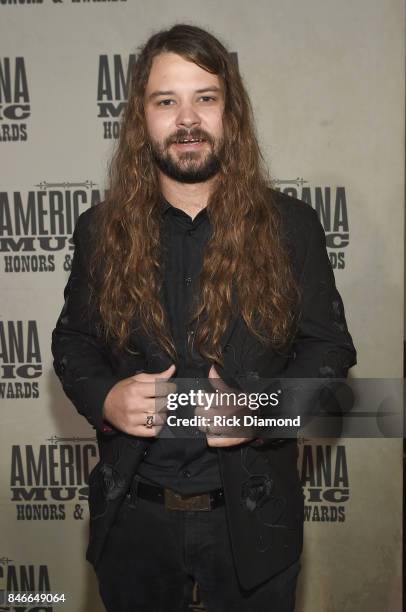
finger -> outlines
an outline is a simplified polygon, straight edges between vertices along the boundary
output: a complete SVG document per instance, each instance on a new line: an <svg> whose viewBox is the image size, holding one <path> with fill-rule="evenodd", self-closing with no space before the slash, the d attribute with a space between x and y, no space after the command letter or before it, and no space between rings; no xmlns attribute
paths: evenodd
<svg viewBox="0 0 406 612"><path fill-rule="evenodd" d="M148 398L159 397L165 397L171 393L176 393L177 386L176 383L165 382L163 381L156 383L152 381L150 382L144 382L136 381L136 389L142 397Z"/></svg>
<svg viewBox="0 0 406 612"><path fill-rule="evenodd" d="M130 435L134 436L151 437L155 436L160 428L159 426L155 426L151 429L147 428L143 425L128 424L121 427L121 431Z"/></svg>
<svg viewBox="0 0 406 612"><path fill-rule="evenodd" d="M216 369L214 365L212 365L209 372L209 378L221 378Z"/></svg>
<svg viewBox="0 0 406 612"><path fill-rule="evenodd" d="M213 427L212 422L211 420L206 418L204 422L204 425L203 423L199 423L198 428L201 431L207 434L208 435L210 434Z"/></svg>
<svg viewBox="0 0 406 612"><path fill-rule="evenodd" d="M211 409L207 409L203 406L196 406L194 409L194 415L199 417L200 416L208 417L215 412Z"/></svg>
<svg viewBox="0 0 406 612"><path fill-rule="evenodd" d="M164 397L146 398L143 403L142 406L144 413L166 413L168 410L168 405L167 398L165 395Z"/></svg>
<svg viewBox="0 0 406 612"><path fill-rule="evenodd" d="M130 427L144 427L148 429L155 426L163 426L166 422L166 416L159 413L152 412L148 413L142 413L134 416L131 420Z"/></svg>
<svg viewBox="0 0 406 612"><path fill-rule="evenodd" d="M222 447L235 446L249 441L245 438L231 438L215 436L211 436L207 435L207 442L208 446L213 447Z"/></svg>
<svg viewBox="0 0 406 612"><path fill-rule="evenodd" d="M202 400L203 401L198 403L194 408L194 414L198 416L210 416L213 414L217 414L216 409L218 405L214 402L209 403L209 401L206 397L207 393L204 393Z"/></svg>
<svg viewBox="0 0 406 612"><path fill-rule="evenodd" d="M176 370L176 366L177 365L173 364L172 365L162 372L157 374L154 374L155 379L168 379L173 375Z"/></svg>
<svg viewBox="0 0 406 612"><path fill-rule="evenodd" d="M132 377L138 381L143 382L153 382L156 380L167 380L172 377L177 368L174 363L165 370L161 372L155 373L149 373L143 372L136 375Z"/></svg>
<svg viewBox="0 0 406 612"><path fill-rule="evenodd" d="M211 386L214 390L222 391L223 392L230 393L232 392L232 388L227 385L221 378L208 378L209 382Z"/></svg>
<svg viewBox="0 0 406 612"><path fill-rule="evenodd" d="M177 383L175 382L156 381L154 384L155 384L155 397L165 397L171 394L177 393Z"/></svg>
<svg viewBox="0 0 406 612"><path fill-rule="evenodd" d="M207 434L215 436L221 436L225 437L229 439L250 439L254 437L253 429L249 427L245 427L241 425L235 425L221 424L213 425L209 424L214 421L206 420L209 426L205 429L203 427Z"/></svg>
<svg viewBox="0 0 406 612"><path fill-rule="evenodd" d="M208 379L210 384L213 389L226 392L231 392L232 390L221 378L218 373L216 369L212 366L209 373L209 377Z"/></svg>

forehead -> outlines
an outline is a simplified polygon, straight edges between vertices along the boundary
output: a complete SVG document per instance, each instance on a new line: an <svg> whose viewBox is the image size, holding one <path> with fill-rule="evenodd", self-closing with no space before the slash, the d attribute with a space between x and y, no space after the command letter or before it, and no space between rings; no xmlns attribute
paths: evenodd
<svg viewBox="0 0 406 612"><path fill-rule="evenodd" d="M170 52L166 52L158 55L154 58L151 68L146 88L146 95L152 94L155 90L169 91L198 89L213 86L222 88L221 80L218 75L208 72L193 62L185 59L180 55Z"/></svg>

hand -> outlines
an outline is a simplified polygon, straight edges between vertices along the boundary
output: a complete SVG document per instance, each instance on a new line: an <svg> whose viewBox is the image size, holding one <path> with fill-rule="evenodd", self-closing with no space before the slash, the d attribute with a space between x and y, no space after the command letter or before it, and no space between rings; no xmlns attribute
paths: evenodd
<svg viewBox="0 0 406 612"><path fill-rule="evenodd" d="M165 382L175 373L176 367L173 363L168 369L160 373L140 373L120 381L114 385L107 395L103 407L103 418L119 430L135 436L152 437L157 435L166 421L167 405L167 394L176 392L176 383Z"/></svg>
<svg viewBox="0 0 406 612"><path fill-rule="evenodd" d="M218 426L210 425L209 430L202 428L206 433L207 442L209 447L226 447L233 446L247 442L253 439L254 437L247 428L235 426ZM246 406L242 406L228 405L220 401L216 404L212 404L209 410L205 409L204 406L196 409L195 413L206 417L211 420L214 415L229 417L235 416L238 418L242 418L244 414L248 414ZM214 390L218 390L224 393L232 393L236 395L242 393L238 389L234 389L228 386L221 378L213 365L209 373L209 381ZM246 433L245 437L229 437L234 430L237 433Z"/></svg>

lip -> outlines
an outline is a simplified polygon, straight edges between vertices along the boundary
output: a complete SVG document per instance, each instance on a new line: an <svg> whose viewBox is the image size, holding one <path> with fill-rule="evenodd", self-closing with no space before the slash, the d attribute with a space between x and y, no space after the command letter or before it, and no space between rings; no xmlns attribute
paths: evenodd
<svg viewBox="0 0 406 612"><path fill-rule="evenodd" d="M190 149L194 150L202 147L208 142L204 140L200 142L175 143L174 142L172 146L173 146L181 150Z"/></svg>

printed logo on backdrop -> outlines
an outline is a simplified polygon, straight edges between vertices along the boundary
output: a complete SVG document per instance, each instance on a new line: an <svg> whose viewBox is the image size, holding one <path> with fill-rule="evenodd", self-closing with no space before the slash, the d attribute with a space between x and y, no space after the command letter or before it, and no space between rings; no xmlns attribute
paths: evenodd
<svg viewBox="0 0 406 612"><path fill-rule="evenodd" d="M43 367L37 322L33 320L24 321L20 320L0 320L0 399L37 399L40 395L40 388L39 384L43 373Z"/></svg>
<svg viewBox="0 0 406 612"><path fill-rule="evenodd" d="M131 76L136 60L136 54L131 54L124 56L118 54L110 55L104 54L99 56L97 95L98 116L101 120L102 126L102 134L104 139L118 139L120 132L120 119L127 103ZM238 56L236 52L231 52L230 54L234 62L238 67Z"/></svg>
<svg viewBox="0 0 406 612"><path fill-rule="evenodd" d="M24 57L4 57L0 59L0 142L20 142L27 141L28 133L27 120L31 114L30 99L26 67Z"/></svg>
<svg viewBox="0 0 406 612"><path fill-rule="evenodd" d="M301 460L301 480L305 496L304 518L308 522L325 522L329 523L346 522L346 505L350 498L350 490L346 450L345 445L313 444L305 444L303 440L299 440L302 451Z"/></svg>
<svg viewBox="0 0 406 612"><path fill-rule="evenodd" d="M43 4L43 0L0 0L0 5L10 5L21 6L34 5L38 5ZM54 2L57 0L51 0Z"/></svg>
<svg viewBox="0 0 406 612"><path fill-rule="evenodd" d="M119 121L127 102L130 82L130 76L135 64L136 58L135 54L124 56L118 54L110 55L104 54L99 56L97 94L98 118L100 118L102 123L102 133L104 139L118 139L120 131L120 123Z"/></svg>
<svg viewBox="0 0 406 612"><path fill-rule="evenodd" d="M78 216L88 208L100 202L102 195L100 191L95 188L97 184L89 180L84 182L42 182L36 185L37 190L0 192L0 255L3 271L9 273L36 273L40 272L69 271L71 267L73 248L72 235Z"/></svg>
<svg viewBox="0 0 406 612"><path fill-rule="evenodd" d="M27 562L22 563L12 559L5 555L0 550L0 582L0 612L52 612L54 608L46 604L46 606L37 603L25 604L20 602L10 603L7 602L8 594L28 592L39 594L39 598L46 593L52 592L52 584L50 578L49 568L48 564L35 564Z"/></svg>
<svg viewBox="0 0 406 612"><path fill-rule="evenodd" d="M69 519L80 521L86 519L88 492L88 485L89 473L96 463L98 452L95 437L67 437L53 436L43 444L37 445L12 445L10 452L10 501L15 507L17 521L59 521Z"/></svg>
<svg viewBox="0 0 406 612"><path fill-rule="evenodd" d="M349 236L349 228L347 198L346 190L345 186L319 185L309 185L307 181L302 178L297 178L292 180L287 180L275 179L275 185L281 192L304 201L314 208L317 213L326 235L326 244L330 261L333 269L344 269L346 265L346 249L350 243Z"/></svg>

